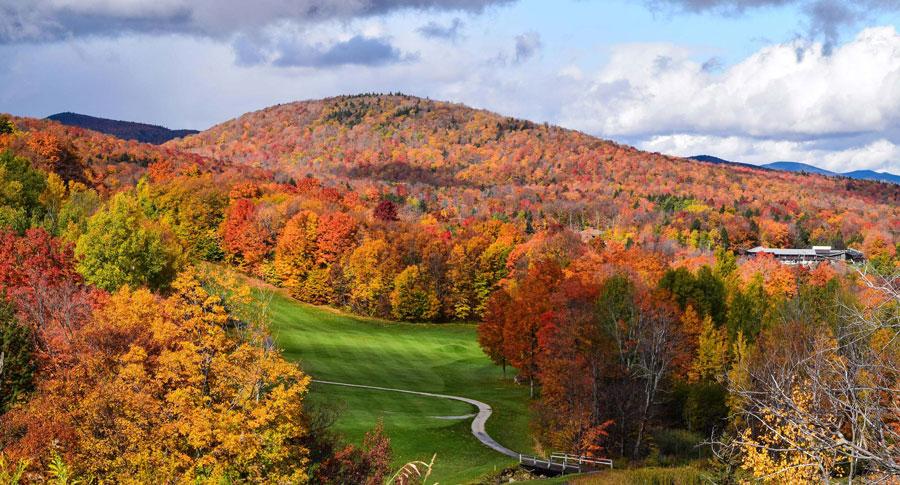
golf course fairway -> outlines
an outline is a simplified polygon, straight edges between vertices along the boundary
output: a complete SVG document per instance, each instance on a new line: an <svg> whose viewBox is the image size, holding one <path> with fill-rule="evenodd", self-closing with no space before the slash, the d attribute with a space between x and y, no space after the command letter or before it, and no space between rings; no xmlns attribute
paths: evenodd
<svg viewBox="0 0 900 485"><path fill-rule="evenodd" d="M492 407L493 413L485 426L489 435L506 447L525 453L533 451L528 432L528 390L517 385L484 355L477 343L475 324L419 324L399 323L353 316L330 309L299 303L275 291L271 296L270 310L273 334L287 358L297 361L313 379L461 396L483 401ZM471 434L470 425L474 407L462 402L391 392L313 383L308 398L310 402L339 408L340 414L335 426L348 440L358 443L380 418L392 444L395 468L413 460L428 461L437 454L431 479L444 485L473 482L486 473L512 465L515 461L485 447Z"/></svg>

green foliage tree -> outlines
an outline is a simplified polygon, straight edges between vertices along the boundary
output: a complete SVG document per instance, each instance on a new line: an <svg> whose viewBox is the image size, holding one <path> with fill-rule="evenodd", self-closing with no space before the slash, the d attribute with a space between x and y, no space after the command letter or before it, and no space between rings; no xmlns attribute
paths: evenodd
<svg viewBox="0 0 900 485"><path fill-rule="evenodd" d="M659 283L660 287L671 292L682 311L689 305L693 306L701 316L711 316L714 322L718 325L724 324L727 316L726 309L726 292L724 282L709 266L703 266L697 272L696 276L684 267L670 270L665 273Z"/></svg>
<svg viewBox="0 0 900 485"><path fill-rule="evenodd" d="M715 252L715 265L714 270L715 274L724 279L725 279L732 275L737 270L737 261L734 252L724 249L717 249Z"/></svg>
<svg viewBox="0 0 900 485"><path fill-rule="evenodd" d="M727 391L724 385L717 382L704 381L688 385L683 411L683 418L686 425L689 430L701 433L707 437L716 428L722 428L728 413L728 408L726 404Z"/></svg>
<svg viewBox="0 0 900 485"><path fill-rule="evenodd" d="M740 333L751 343L759 333L762 328L768 304L768 299L761 278L757 277L749 284L745 290L735 289L731 297L727 320L727 327L732 340Z"/></svg>
<svg viewBox="0 0 900 485"><path fill-rule="evenodd" d="M211 261L221 260L224 256L221 246L221 236L219 228L223 220L228 202L227 193L218 188L209 176L203 177L180 177L168 183L155 185L143 180L138 186L142 206L150 218L163 222L170 228L184 246L186 251L191 257Z"/></svg>
<svg viewBox="0 0 900 485"><path fill-rule="evenodd" d="M162 227L147 219L133 194L121 193L113 197L107 206L91 217L87 225L87 231L78 240L75 251L78 260L78 270L87 281L101 288L112 291L124 285L135 287L146 286L156 290L168 286L176 274L180 263L177 249Z"/></svg>
<svg viewBox="0 0 900 485"><path fill-rule="evenodd" d="M710 316L717 326L724 324L727 316L726 297L726 291L724 283L720 277L714 273L712 269L708 266L703 266L697 271L696 278L696 286L702 296L701 301L699 303L706 315Z"/></svg>
<svg viewBox="0 0 900 485"><path fill-rule="evenodd" d="M101 199L96 190L87 187L79 182L69 181L65 200L61 205L57 219L56 230L54 234L70 242L77 242L78 238L87 231L87 225L89 218L101 207Z"/></svg>
<svg viewBox="0 0 900 485"><path fill-rule="evenodd" d="M0 134L12 134L15 130L15 126L8 118L4 116L5 117L0 117Z"/></svg>
<svg viewBox="0 0 900 485"><path fill-rule="evenodd" d="M4 299L0 297L0 415L21 398L23 394L29 392L32 388L32 379L35 368L34 360L32 356L33 342L29 328L19 323L10 304Z"/></svg>
<svg viewBox="0 0 900 485"><path fill-rule="evenodd" d="M37 217L42 211L40 200L41 195L44 191L47 183L47 177L45 173L32 167L30 162L25 158L14 156L11 152L7 151L0 154L0 227L9 227L21 233L28 228L33 217Z"/></svg>

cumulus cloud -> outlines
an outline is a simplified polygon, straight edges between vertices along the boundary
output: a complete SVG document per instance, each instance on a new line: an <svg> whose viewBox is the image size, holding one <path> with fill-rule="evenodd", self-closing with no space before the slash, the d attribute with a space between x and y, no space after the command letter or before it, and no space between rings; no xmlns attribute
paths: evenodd
<svg viewBox="0 0 900 485"><path fill-rule="evenodd" d="M655 136L638 144L642 149L680 156L689 156L701 154L710 154L733 161L757 164L762 164L777 161L794 161L806 163L837 172L864 169L900 173L900 146L886 139L878 139L865 144L837 149L828 148L815 141L802 141L759 139L739 136L717 136L678 134Z"/></svg>
<svg viewBox="0 0 900 485"><path fill-rule="evenodd" d="M721 72L711 72L693 58L690 49L670 44L631 44L615 47L609 62L586 84L587 98L563 107L562 122L585 130L612 136L650 136L665 133L688 133L720 136L737 133L758 138L807 139L844 136L873 132L900 133L900 36L892 26L865 29L853 40L836 48L832 55L825 55L822 44L796 41L766 47Z"/></svg>
<svg viewBox="0 0 900 485"><path fill-rule="evenodd" d="M540 36L537 32L531 31L519 35L515 37L515 62L520 63L524 62L533 57L540 49L542 45Z"/></svg>
<svg viewBox="0 0 900 485"><path fill-rule="evenodd" d="M176 33L206 37L229 37L235 34L285 22L309 24L332 20L344 20L379 15L405 9L479 12L490 6L510 3L516 0L266 0L32 0L0 0L0 43L47 42L82 36L114 36L131 33Z"/></svg>
<svg viewBox="0 0 900 485"><path fill-rule="evenodd" d="M826 54L831 50L842 28L853 26L877 14L900 12L900 1L896 0L646 0L651 8L694 13L710 12L728 15L737 15L747 10L765 7L776 7L790 5L799 7L808 17L808 34L816 38L823 38Z"/></svg>
<svg viewBox="0 0 900 485"><path fill-rule="evenodd" d="M253 16L247 25L266 26L253 29L211 29L214 34L161 36L150 33L112 37L104 35L77 36L66 42L0 45L0 85L0 106L12 112L42 116L67 109L117 118L199 128L270 104L356 92L398 91L454 101L536 121L548 121L656 151L684 155L705 153L756 164L782 159L805 162L840 171L862 168L900 172L900 37L894 27L868 28L827 53L825 43L799 39L765 46L737 61L709 57L729 53L670 43L611 45L596 53L585 46L570 55L540 55L544 40L538 32L490 31L492 19L462 16L457 30L453 12L423 20L415 13L343 22L344 17L319 12L309 18L331 20L273 22L270 15ZM130 5L145 5L135 0L110 1L121 15L169 19L170 24L220 25L197 18L172 6L189 4L180 0L161 0L148 10L130 10ZM454 42L425 42L421 37L464 29L467 35ZM347 5L369 4L366 0L348 0ZM68 73L62 86L55 72ZM406 6L430 3L401 0ZM146 96L149 84L159 96Z"/></svg>
<svg viewBox="0 0 900 485"><path fill-rule="evenodd" d="M459 38L463 23L460 18L455 18L447 25L441 24L435 21L431 21L416 30L424 36L430 38L435 38L449 40L455 40Z"/></svg>

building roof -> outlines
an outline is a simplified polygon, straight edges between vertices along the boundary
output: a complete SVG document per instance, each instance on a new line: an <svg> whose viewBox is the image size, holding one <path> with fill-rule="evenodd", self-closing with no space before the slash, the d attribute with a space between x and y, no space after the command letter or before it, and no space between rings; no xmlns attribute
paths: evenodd
<svg viewBox="0 0 900 485"><path fill-rule="evenodd" d="M775 256L796 257L808 256L809 257L836 257L845 254L856 259L864 256L860 251L852 249L837 250L833 249L829 246L815 246L811 248L769 248L758 246L746 251L752 254L767 253Z"/></svg>
<svg viewBox="0 0 900 485"><path fill-rule="evenodd" d="M775 255L790 256L814 256L817 254L815 250L811 249L802 249L788 248L784 249L780 248L767 248L759 246L747 251L749 253L767 253Z"/></svg>

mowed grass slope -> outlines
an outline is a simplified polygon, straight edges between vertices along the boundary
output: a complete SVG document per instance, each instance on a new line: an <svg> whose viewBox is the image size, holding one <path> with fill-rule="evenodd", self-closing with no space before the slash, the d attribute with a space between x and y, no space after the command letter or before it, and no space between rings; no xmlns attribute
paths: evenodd
<svg viewBox="0 0 900 485"><path fill-rule="evenodd" d="M329 309L299 303L275 292L270 307L274 336L287 357L297 361L315 379L465 396L485 402L492 406L493 414L487 424L487 432L504 445L517 451L531 452L532 444L528 432L528 403L527 390L502 377L502 370L491 363L477 345L475 325L462 324L406 324L352 316ZM358 442L381 418L391 439L397 465L413 460L428 460L437 453L434 479L442 484L467 483L489 472L512 464L511 460L483 446L470 433L470 419L442 419L446 417L472 414L476 409L461 402L382 391L313 384L308 399L313 402L339 408L342 412L336 426L348 439Z"/></svg>

